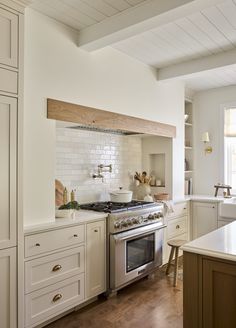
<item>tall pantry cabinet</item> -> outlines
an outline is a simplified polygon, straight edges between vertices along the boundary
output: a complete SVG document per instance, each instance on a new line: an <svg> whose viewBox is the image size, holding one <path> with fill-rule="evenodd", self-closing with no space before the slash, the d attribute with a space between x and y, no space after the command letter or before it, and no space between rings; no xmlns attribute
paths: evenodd
<svg viewBox="0 0 236 328"><path fill-rule="evenodd" d="M21 161L22 147L22 98L23 93L22 88L22 64L23 16L24 6L27 1L22 1L4 0L0 0L0 324L1 328L11 328L22 327L18 322L23 322L20 316L21 309L18 310L18 297L20 297L21 289L18 289L18 273L19 275L23 264L18 263L18 255L22 252L21 247L19 242L23 237L22 229L23 225L22 212L22 193L21 189L22 185L22 165Z"/></svg>

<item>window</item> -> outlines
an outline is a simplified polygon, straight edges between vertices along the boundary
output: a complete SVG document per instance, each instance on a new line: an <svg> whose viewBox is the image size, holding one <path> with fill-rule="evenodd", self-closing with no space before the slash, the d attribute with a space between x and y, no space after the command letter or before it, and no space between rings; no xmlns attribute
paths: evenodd
<svg viewBox="0 0 236 328"><path fill-rule="evenodd" d="M232 186L232 192L236 194L236 107L234 108L228 108L224 110L224 152L225 170L224 175L225 173L225 180L226 184L228 184Z"/></svg>

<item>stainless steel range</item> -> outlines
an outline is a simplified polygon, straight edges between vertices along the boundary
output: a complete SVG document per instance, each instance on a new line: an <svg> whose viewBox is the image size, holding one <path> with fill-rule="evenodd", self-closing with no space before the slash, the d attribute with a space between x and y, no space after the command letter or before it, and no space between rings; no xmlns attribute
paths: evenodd
<svg viewBox="0 0 236 328"><path fill-rule="evenodd" d="M162 264L163 230L165 226L163 220L163 205L159 203L139 201L133 201L129 203L122 203L102 202L82 205L81 208L108 213L107 226L109 269L109 291L115 291L135 280L151 273L154 269Z"/></svg>

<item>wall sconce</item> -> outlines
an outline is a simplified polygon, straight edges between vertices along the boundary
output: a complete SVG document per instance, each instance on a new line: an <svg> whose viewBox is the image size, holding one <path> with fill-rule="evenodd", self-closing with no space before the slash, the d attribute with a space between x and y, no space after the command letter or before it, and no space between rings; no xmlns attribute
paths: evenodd
<svg viewBox="0 0 236 328"><path fill-rule="evenodd" d="M211 146L207 146L206 144L210 142L209 134L208 132L204 132L202 135L202 142L204 142L205 146L205 154L209 154L212 153L213 150Z"/></svg>

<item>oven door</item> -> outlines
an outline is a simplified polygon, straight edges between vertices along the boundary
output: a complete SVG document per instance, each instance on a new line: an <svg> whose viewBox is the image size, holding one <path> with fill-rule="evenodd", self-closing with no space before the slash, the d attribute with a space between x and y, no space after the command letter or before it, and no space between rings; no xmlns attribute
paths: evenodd
<svg viewBox="0 0 236 328"><path fill-rule="evenodd" d="M154 269L162 264L163 229L163 225L157 223L123 232L110 236L110 289L115 290L125 285L130 281L140 276L144 276Z"/></svg>

